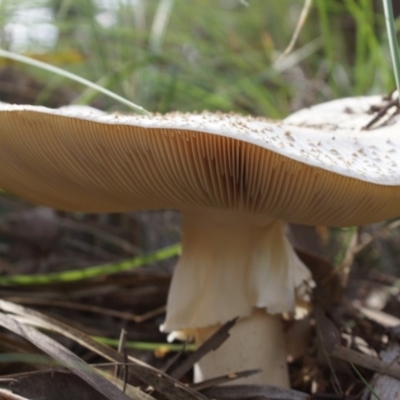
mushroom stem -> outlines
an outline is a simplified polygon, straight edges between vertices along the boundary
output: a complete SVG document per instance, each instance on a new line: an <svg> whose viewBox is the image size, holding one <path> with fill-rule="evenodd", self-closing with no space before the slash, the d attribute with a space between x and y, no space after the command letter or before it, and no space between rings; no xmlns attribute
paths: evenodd
<svg viewBox="0 0 400 400"><path fill-rule="evenodd" d="M284 233L284 223L263 215L241 212L237 210L227 211L212 209L183 213L182 255L175 269L169 293L167 308L167 317L163 327L163 331L191 330L222 324L233 318L251 316L254 307L263 308L272 314L294 311L296 297L295 292L297 287L310 280L310 272L299 259Z"/></svg>
<svg viewBox="0 0 400 400"><path fill-rule="evenodd" d="M255 309L250 317L243 318L231 329L229 339L220 346L217 351L210 352L195 365L195 383L215 377L251 369L259 368L263 372L232 382L236 384L268 384L283 387L290 387L286 358L286 353L281 318L268 314L262 309ZM220 326L215 327L199 329L194 333L196 344L200 345L212 335Z"/></svg>
<svg viewBox="0 0 400 400"><path fill-rule="evenodd" d="M253 214L238 210L225 211L212 209L199 211L183 212L183 224L182 255L175 269L168 300L166 321L162 329L168 332L179 331L176 336L196 336L200 343L220 325L236 317L241 318L226 346L227 350L223 354L238 352L245 354L256 353L254 360L249 356L248 363L241 362L245 356L231 355L226 358L218 349L215 354L215 368L205 371L214 361L205 361L204 366L200 366L203 375L211 378L216 370L221 375L245 369L261 368L265 370L260 382L280 385L287 380L286 372L282 372L282 365L285 361L285 350L279 318L271 315L294 310L296 297L295 292L297 287L310 279L310 273L298 258L284 234L284 223L259 214ZM273 358L260 364L259 359L269 355ZM273 365L277 370L277 377L270 372Z"/></svg>

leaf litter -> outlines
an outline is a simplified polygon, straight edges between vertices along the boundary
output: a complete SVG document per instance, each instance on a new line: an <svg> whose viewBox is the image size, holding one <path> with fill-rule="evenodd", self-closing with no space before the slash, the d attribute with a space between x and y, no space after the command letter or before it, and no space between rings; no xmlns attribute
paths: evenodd
<svg viewBox="0 0 400 400"><path fill-rule="evenodd" d="M229 338L229 329L234 320L227 324L195 352L185 350L185 344L179 353L171 353L158 327L162 320L173 260L111 275L94 276L89 279L66 282L59 281L43 284L36 281L22 287L16 283L3 284L0 294L0 323L4 328L0 334L0 345L1 361L0 398L55 399L174 399L361 399L390 398L400 379L398 334L395 327L400 321L400 315L392 311L399 301L396 289L400 279L395 269L377 274L376 269L365 267L375 251L380 251L383 242L389 241L393 247L400 239L397 231L398 221L385 225L381 224L357 232L356 238L349 241L343 259L336 268L311 247L298 249L298 254L310 268L319 284L314 290L311 312L303 321L297 321L289 316L284 320L287 333L292 390L259 385L231 385L232 378L239 378L258 371L239 371L235 374L193 384L191 380L191 369L200 358ZM0 257L3 274L43 274L66 271L66 265L80 268L129 258L144 244L132 241L132 230L137 229L135 215L98 217L54 214L55 220L61 219L63 228L54 234L44 233L38 243L38 229L33 239L29 237L29 225L23 229L24 236L14 229L19 215L40 225L41 218L29 216L30 207L19 201L6 197L0 199L0 207L8 212L0 215ZM125 345L118 351L95 340L92 336L117 337L122 329L126 330L125 342L140 341L164 344L164 350L157 352L130 350ZM371 300L382 287L387 288L385 300L375 309ZM80 247L63 239L71 234L85 245ZM179 231L179 218L174 226L168 226L168 230ZM177 240L175 234L170 243L155 244L154 250ZM15 256L15 249L19 249L19 258ZM44 244L46 234L50 243ZM342 285L348 280L347 289Z"/></svg>

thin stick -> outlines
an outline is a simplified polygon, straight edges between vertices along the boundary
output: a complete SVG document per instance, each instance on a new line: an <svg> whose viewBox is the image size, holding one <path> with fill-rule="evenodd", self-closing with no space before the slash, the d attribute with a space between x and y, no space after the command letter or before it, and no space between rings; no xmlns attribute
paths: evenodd
<svg viewBox="0 0 400 400"><path fill-rule="evenodd" d="M276 64L280 61L292 51L300 34L301 30L305 23L312 5L313 0L305 0L304 6L303 7L294 32L292 36L291 40L289 44L286 48L281 54L276 61Z"/></svg>

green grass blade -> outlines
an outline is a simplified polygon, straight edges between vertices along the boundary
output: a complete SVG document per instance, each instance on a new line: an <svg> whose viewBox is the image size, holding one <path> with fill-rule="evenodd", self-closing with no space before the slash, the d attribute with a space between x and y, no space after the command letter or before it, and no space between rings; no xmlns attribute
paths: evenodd
<svg viewBox="0 0 400 400"><path fill-rule="evenodd" d="M363 383L366 386L370 392L377 400L381 400L381 399L376 393L373 389L372 387L366 380L353 363L349 362L349 363L351 367L355 373Z"/></svg>
<svg viewBox="0 0 400 400"><path fill-rule="evenodd" d="M105 275L113 274L141 267L147 264L168 259L180 254L181 247L179 243L178 243L149 254L120 262L74 270L44 274L28 275L20 275L4 276L0 277L0 285L24 285L47 284L71 282L94 278Z"/></svg>
<svg viewBox="0 0 400 400"><path fill-rule="evenodd" d="M94 89L110 97L119 102L128 106L133 109L137 112L141 114L150 114L147 110L112 92L92 82L72 73L62 69L46 63L18 54L2 49L0 49L0 57L10 59L52 72L52 73L60 75L80 83L86 86Z"/></svg>
<svg viewBox="0 0 400 400"><path fill-rule="evenodd" d="M392 0L383 0L383 5L384 11L389 44L393 66L397 89L400 94L400 59L398 46L395 27L394 22L393 8L392 4Z"/></svg>
<svg viewBox="0 0 400 400"><path fill-rule="evenodd" d="M161 53L162 46L165 36L165 31L167 27L175 0L160 0L154 19L151 32L149 43L150 50L155 54Z"/></svg>
<svg viewBox="0 0 400 400"><path fill-rule="evenodd" d="M151 351L163 350L177 352L181 351L183 347L183 344L158 343L131 341L127 341L123 346L128 349ZM113 347L118 348L120 340L118 339L94 336L93 339L103 344ZM194 351L197 346L188 344L184 347L186 351Z"/></svg>

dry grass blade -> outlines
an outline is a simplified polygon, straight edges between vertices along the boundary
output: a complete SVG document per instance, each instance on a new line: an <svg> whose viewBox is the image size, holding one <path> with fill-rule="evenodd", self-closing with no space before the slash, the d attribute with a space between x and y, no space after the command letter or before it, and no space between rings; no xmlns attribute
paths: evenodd
<svg viewBox="0 0 400 400"><path fill-rule="evenodd" d="M229 337L229 330L236 324L237 318L234 319L226 323L219 329L207 340L193 353L184 361L178 366L171 371L169 375L174 378L179 379L186 373L203 357L211 351L215 350L225 342Z"/></svg>
<svg viewBox="0 0 400 400"><path fill-rule="evenodd" d="M63 323L41 313L7 301L0 300L0 309L24 317L29 318L31 324L53 331L71 339L99 355L112 362L123 363L125 362L123 355L122 355L113 349L96 341L84 333Z"/></svg>
<svg viewBox="0 0 400 400"><path fill-rule="evenodd" d="M16 321L14 317L2 313L0 316L0 325L9 330L23 337L47 354L69 368L72 371L101 393L105 395L109 400L131 400L124 393L102 376L92 367L66 348L36 329Z"/></svg>
<svg viewBox="0 0 400 400"><path fill-rule="evenodd" d="M311 399L309 395L301 392L289 389L281 388L275 386L257 385L232 385L234 386L215 387L205 390L203 393L207 395L209 398L221 400L287 400L306 400Z"/></svg>
<svg viewBox="0 0 400 400"><path fill-rule="evenodd" d="M398 228L400 225L400 220L398 219L397 219L386 226L377 232L367 238L361 242L356 246L354 250L355 254L356 254L362 250L371 243L375 240L383 236L389 232L393 230Z"/></svg>
<svg viewBox="0 0 400 400"><path fill-rule="evenodd" d="M343 392L340 385L339 380L337 376L335 371L334 364L330 358L331 353L334 348L340 343L340 333L337 327L333 323L332 321L327 318L321 306L317 305L316 304L314 313L316 321L316 327L318 343L318 347L320 351L320 354L325 363L329 366L332 374L332 379L336 393L337 393L343 396Z"/></svg>
<svg viewBox="0 0 400 400"><path fill-rule="evenodd" d="M356 307L361 313L364 316L370 320L384 327L389 328L393 328L400 325L400 319L385 312L378 310L374 309L370 309L366 307Z"/></svg>
<svg viewBox="0 0 400 400"><path fill-rule="evenodd" d="M337 359L351 363L357 366L365 368L378 373L387 375L400 380L400 366L396 364L387 363L379 359L356 351L351 349L338 346L336 346L327 354L330 356Z"/></svg>
<svg viewBox="0 0 400 400"><path fill-rule="evenodd" d="M37 324L47 329L50 329L78 342L84 346L112 361L123 363L125 359L123 355L112 349L100 344L81 332L57 321L40 313L0 299L0 307L4 310L11 312L30 319L33 324ZM129 373L159 391L165 396L174 400L185 399L194 399L203 400L207 398L172 378L138 360L131 359L134 364L129 366ZM229 323L223 326L216 335L218 342L224 341L228 336L228 331L235 321ZM211 343L210 349L215 347L215 339Z"/></svg>
<svg viewBox="0 0 400 400"><path fill-rule="evenodd" d="M347 248L343 258L339 265L336 267L334 273L339 275L341 278L342 287L346 287L348 283L349 276L351 267L353 263L355 255L357 254L358 235L358 231L356 228L351 234L351 236L348 241Z"/></svg>
<svg viewBox="0 0 400 400"><path fill-rule="evenodd" d="M104 373L109 381L112 382L119 387L123 388L126 393L129 397L130 399L135 400L155 400L155 398L148 394L143 392L138 388L129 384L125 381L126 382L121 382L121 380L117 378L110 374ZM128 371L128 366L126 366L126 370Z"/></svg>
<svg viewBox="0 0 400 400"><path fill-rule="evenodd" d="M98 342L82 332L43 314L27 308L0 299L0 308L4 311L12 313L27 319L27 323L58 333L78 343L97 354L112 362L124 364L126 363L125 357L113 349ZM132 398L136 400L154 400L152 397L129 385L128 384L127 389L132 394ZM146 366L148 365L129 356L129 361ZM114 380L112 376L107 376L107 380ZM120 382L119 380L115 379L116 384Z"/></svg>
<svg viewBox="0 0 400 400"><path fill-rule="evenodd" d="M51 370L36 371L27 373L16 374L11 376L13 378L8 387L14 394L32 399L47 399L68 400L72 399L87 400L107 400L104 396L94 389L84 381L72 373L65 371L51 369Z"/></svg>
<svg viewBox="0 0 400 400"><path fill-rule="evenodd" d="M358 352L349 348L343 347L340 343L340 332L333 323L326 317L321 309L317 305L315 313L317 324L318 339L322 340L322 349L325 360L332 370L334 379L336 376L332 363L333 359L344 361L370 370L378 373L387 375L400 380L400 366L396 363L387 363L378 358ZM341 392L340 386L337 386L337 391Z"/></svg>
<svg viewBox="0 0 400 400"><path fill-rule="evenodd" d="M178 361L183 357L181 356L185 353L187 342L183 343L182 347L179 352L178 352L160 368L161 371L165 373L169 373L170 369L177 365Z"/></svg>
<svg viewBox="0 0 400 400"><path fill-rule="evenodd" d="M58 370L52 369L25 373L23 373L7 376L13 380L9 384L9 388L13 393L35 399L44 399L67 400L73 399L86 400L107 400L107 398L94 389L84 381L75 375L65 370ZM154 398L145 393L132 391L131 387L127 386L127 395L134 400L154 400Z"/></svg>
<svg viewBox="0 0 400 400"><path fill-rule="evenodd" d="M129 242L125 240L98 227L90 225L86 223L75 221L71 219L66 218L62 218L60 221L61 226L68 229L74 231L72 232L88 233L103 240L112 244L119 248L126 253L131 255L136 256L141 253L139 248L135 247Z"/></svg>
<svg viewBox="0 0 400 400"><path fill-rule="evenodd" d="M127 332L125 329L121 329L117 352L122 353L127 360L127 358L125 351L127 336ZM121 374L123 374L125 370L125 366L117 365L114 371L114 375L116 378L125 376ZM122 378L124 381L126 380Z"/></svg>
<svg viewBox="0 0 400 400"><path fill-rule="evenodd" d="M371 383L375 395L382 399L396 399L396 398L400 392L400 380L384 375L380 375L376 374L373 379ZM391 365L397 364L400 356L400 346L396 337L392 337L390 341L389 346L384 350L380 352L380 358L386 363L390 366ZM374 396L372 394L370 397L372 400Z"/></svg>
<svg viewBox="0 0 400 400"><path fill-rule="evenodd" d="M398 228L400 225L400 220L395 220L377 232L363 240L362 242L358 243L358 232L355 230L350 240L344 257L341 263L334 270L333 274L337 275L341 275L342 279L342 284L344 288L347 284L347 281L349 276L350 268L356 255L375 240L381 237L391 231ZM324 283L328 280L332 278L330 275Z"/></svg>
<svg viewBox="0 0 400 400"><path fill-rule="evenodd" d="M163 394L168 400L207 400L208 398L193 389L163 373L152 368L146 367L139 365L129 365L129 372L143 382L152 387L157 391Z"/></svg>
<svg viewBox="0 0 400 400"><path fill-rule="evenodd" d="M211 387L224 384L230 382L234 381L241 378L245 378L261 372L263 371L260 369L255 369L251 370L247 370L226 375L202 381L202 382L191 384L190 387L199 391L204 390Z"/></svg>
<svg viewBox="0 0 400 400"><path fill-rule="evenodd" d="M24 397L22 397L18 395L16 395L6 390L0 389L0 399L3 400L31 400Z"/></svg>
<svg viewBox="0 0 400 400"><path fill-rule="evenodd" d="M127 312L120 311L92 305L66 301L56 300L50 297L49 299L36 297L25 298L19 297L10 297L8 300L20 304L39 305L77 310L106 315L137 323L141 323L147 320L162 314L166 311L166 307L164 306L158 308L141 315L138 315Z"/></svg>
<svg viewBox="0 0 400 400"><path fill-rule="evenodd" d="M276 61L276 65L286 56L292 51L300 34L301 30L305 23L309 14L312 4L313 0L305 0L305 2L302 10L296 27L292 37L288 46L278 58Z"/></svg>

